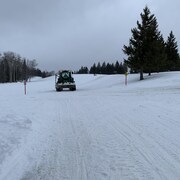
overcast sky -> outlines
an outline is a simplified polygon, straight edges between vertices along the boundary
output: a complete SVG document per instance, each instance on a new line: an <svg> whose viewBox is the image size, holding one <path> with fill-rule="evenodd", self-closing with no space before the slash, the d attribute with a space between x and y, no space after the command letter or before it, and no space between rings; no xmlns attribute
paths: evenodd
<svg viewBox="0 0 180 180"><path fill-rule="evenodd" d="M128 44L129 39L131 36L131 28L136 27L136 21L140 19L140 14L147 4L151 11L156 16L159 24L159 29L162 33L165 40L172 29L180 47L180 26L179 22L180 16L180 0L0 0L0 52L12 51L31 60L36 59L38 63L38 67L43 70L48 70L69 69L76 70L80 68L80 66L86 66L90 67L94 62L103 61L109 62L122 61L125 56L122 52L122 48L124 44Z"/></svg>

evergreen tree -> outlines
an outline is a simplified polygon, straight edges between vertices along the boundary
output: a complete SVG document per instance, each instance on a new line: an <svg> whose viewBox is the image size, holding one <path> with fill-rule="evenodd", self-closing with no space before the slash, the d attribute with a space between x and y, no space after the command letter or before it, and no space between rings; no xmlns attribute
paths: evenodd
<svg viewBox="0 0 180 180"><path fill-rule="evenodd" d="M90 69L90 74L96 74L97 70L95 62L92 67Z"/></svg>
<svg viewBox="0 0 180 180"><path fill-rule="evenodd" d="M115 73L119 74L120 72L120 65L118 61L116 61L115 65L114 69L115 67Z"/></svg>
<svg viewBox="0 0 180 180"><path fill-rule="evenodd" d="M160 33L158 30L158 26L156 18L150 11L148 7L146 6L140 16L141 16L141 24L138 20L137 23L137 27L132 29L131 32L132 32L132 36L129 41L129 45L128 46L124 45L123 51L128 57L125 61L128 67L135 71L139 71L140 73L140 80L144 79L143 78L143 71L148 70L150 74L155 65L155 57L159 56L158 51L158 39L160 35Z"/></svg>
<svg viewBox="0 0 180 180"><path fill-rule="evenodd" d="M101 65L99 61L96 68L96 74L101 74Z"/></svg>
<svg viewBox="0 0 180 180"><path fill-rule="evenodd" d="M115 66L113 62L111 65L111 74L115 74Z"/></svg>
<svg viewBox="0 0 180 180"><path fill-rule="evenodd" d="M101 66L100 61L97 66L96 66L95 62L93 65L90 69L90 74L123 74L127 71L127 67L124 62L123 64L121 61L120 65L118 61L117 60L115 64L113 63L107 63L106 65L106 62L103 62Z"/></svg>
<svg viewBox="0 0 180 180"><path fill-rule="evenodd" d="M101 72L102 74L106 74L106 62L103 62L101 68Z"/></svg>
<svg viewBox="0 0 180 180"><path fill-rule="evenodd" d="M157 47L157 56L153 57L154 59L154 65L153 72L160 72L165 71L165 65L166 67L165 63L166 65L167 56L165 48L165 43L162 35L161 34L158 38L157 45L158 49Z"/></svg>
<svg viewBox="0 0 180 180"><path fill-rule="evenodd" d="M106 70L106 74L114 74L115 70L114 64L112 63L113 64L107 63Z"/></svg>
<svg viewBox="0 0 180 180"><path fill-rule="evenodd" d="M178 46L174 35L172 31L171 31L168 37L166 44L167 61L166 66L167 70L176 70L178 64L180 60L179 57L178 50Z"/></svg>
<svg viewBox="0 0 180 180"><path fill-rule="evenodd" d="M126 74L124 73L128 72L128 68L126 64L124 63L126 62L124 62L120 64L121 66L121 74Z"/></svg>
<svg viewBox="0 0 180 180"><path fill-rule="evenodd" d="M77 73L80 74L88 74L88 70L89 71L87 67L85 67L81 66L81 67Z"/></svg>
<svg viewBox="0 0 180 180"><path fill-rule="evenodd" d="M106 74L111 74L111 67L110 63L107 63L106 70Z"/></svg>
<svg viewBox="0 0 180 180"><path fill-rule="evenodd" d="M179 60L176 67L177 71L180 71L180 60ZM179 57L179 59L180 59L180 58Z"/></svg>

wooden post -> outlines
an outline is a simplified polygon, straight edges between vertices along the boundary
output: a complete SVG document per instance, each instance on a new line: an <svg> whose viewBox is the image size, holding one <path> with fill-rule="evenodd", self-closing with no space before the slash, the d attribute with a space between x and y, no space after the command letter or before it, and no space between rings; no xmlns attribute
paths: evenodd
<svg viewBox="0 0 180 180"><path fill-rule="evenodd" d="M125 72L125 85L127 85L127 80L128 72Z"/></svg>
<svg viewBox="0 0 180 180"><path fill-rule="evenodd" d="M26 80L24 80L24 93L26 96Z"/></svg>

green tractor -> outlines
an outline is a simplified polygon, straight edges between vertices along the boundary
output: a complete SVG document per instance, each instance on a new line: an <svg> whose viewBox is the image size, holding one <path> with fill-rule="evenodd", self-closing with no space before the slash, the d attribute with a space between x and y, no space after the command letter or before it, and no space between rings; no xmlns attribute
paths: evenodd
<svg viewBox="0 0 180 180"><path fill-rule="evenodd" d="M72 71L66 70L62 70L64 71L59 71L59 73L55 75L55 85L56 91L61 91L65 88L67 88L72 91L75 91L76 89L76 85L73 77L72 76Z"/></svg>

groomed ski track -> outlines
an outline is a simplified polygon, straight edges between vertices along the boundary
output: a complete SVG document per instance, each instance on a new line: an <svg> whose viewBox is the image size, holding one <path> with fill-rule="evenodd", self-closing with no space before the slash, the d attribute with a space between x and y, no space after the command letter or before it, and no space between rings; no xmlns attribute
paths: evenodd
<svg viewBox="0 0 180 180"><path fill-rule="evenodd" d="M129 75L128 87L124 85L124 76L115 75L109 76L76 75L75 79L77 83L77 91L73 92L67 91L57 92L53 89L54 85L54 78L29 82L27 96L17 95L11 92L7 103L11 104L12 116L24 118L28 118L31 123L28 127L26 126L22 132L23 137L15 136L18 142L13 147L8 156L4 151L5 158L1 164L0 179L5 180L121 180L176 180L180 179L180 111L178 111L180 102L180 85L173 78L180 75L178 71L175 76L173 73L156 74L142 81L138 81L139 75ZM15 84L15 89L22 88L22 84ZM1 88L7 88L11 85L6 85ZM5 102L5 96L2 101Z"/></svg>

